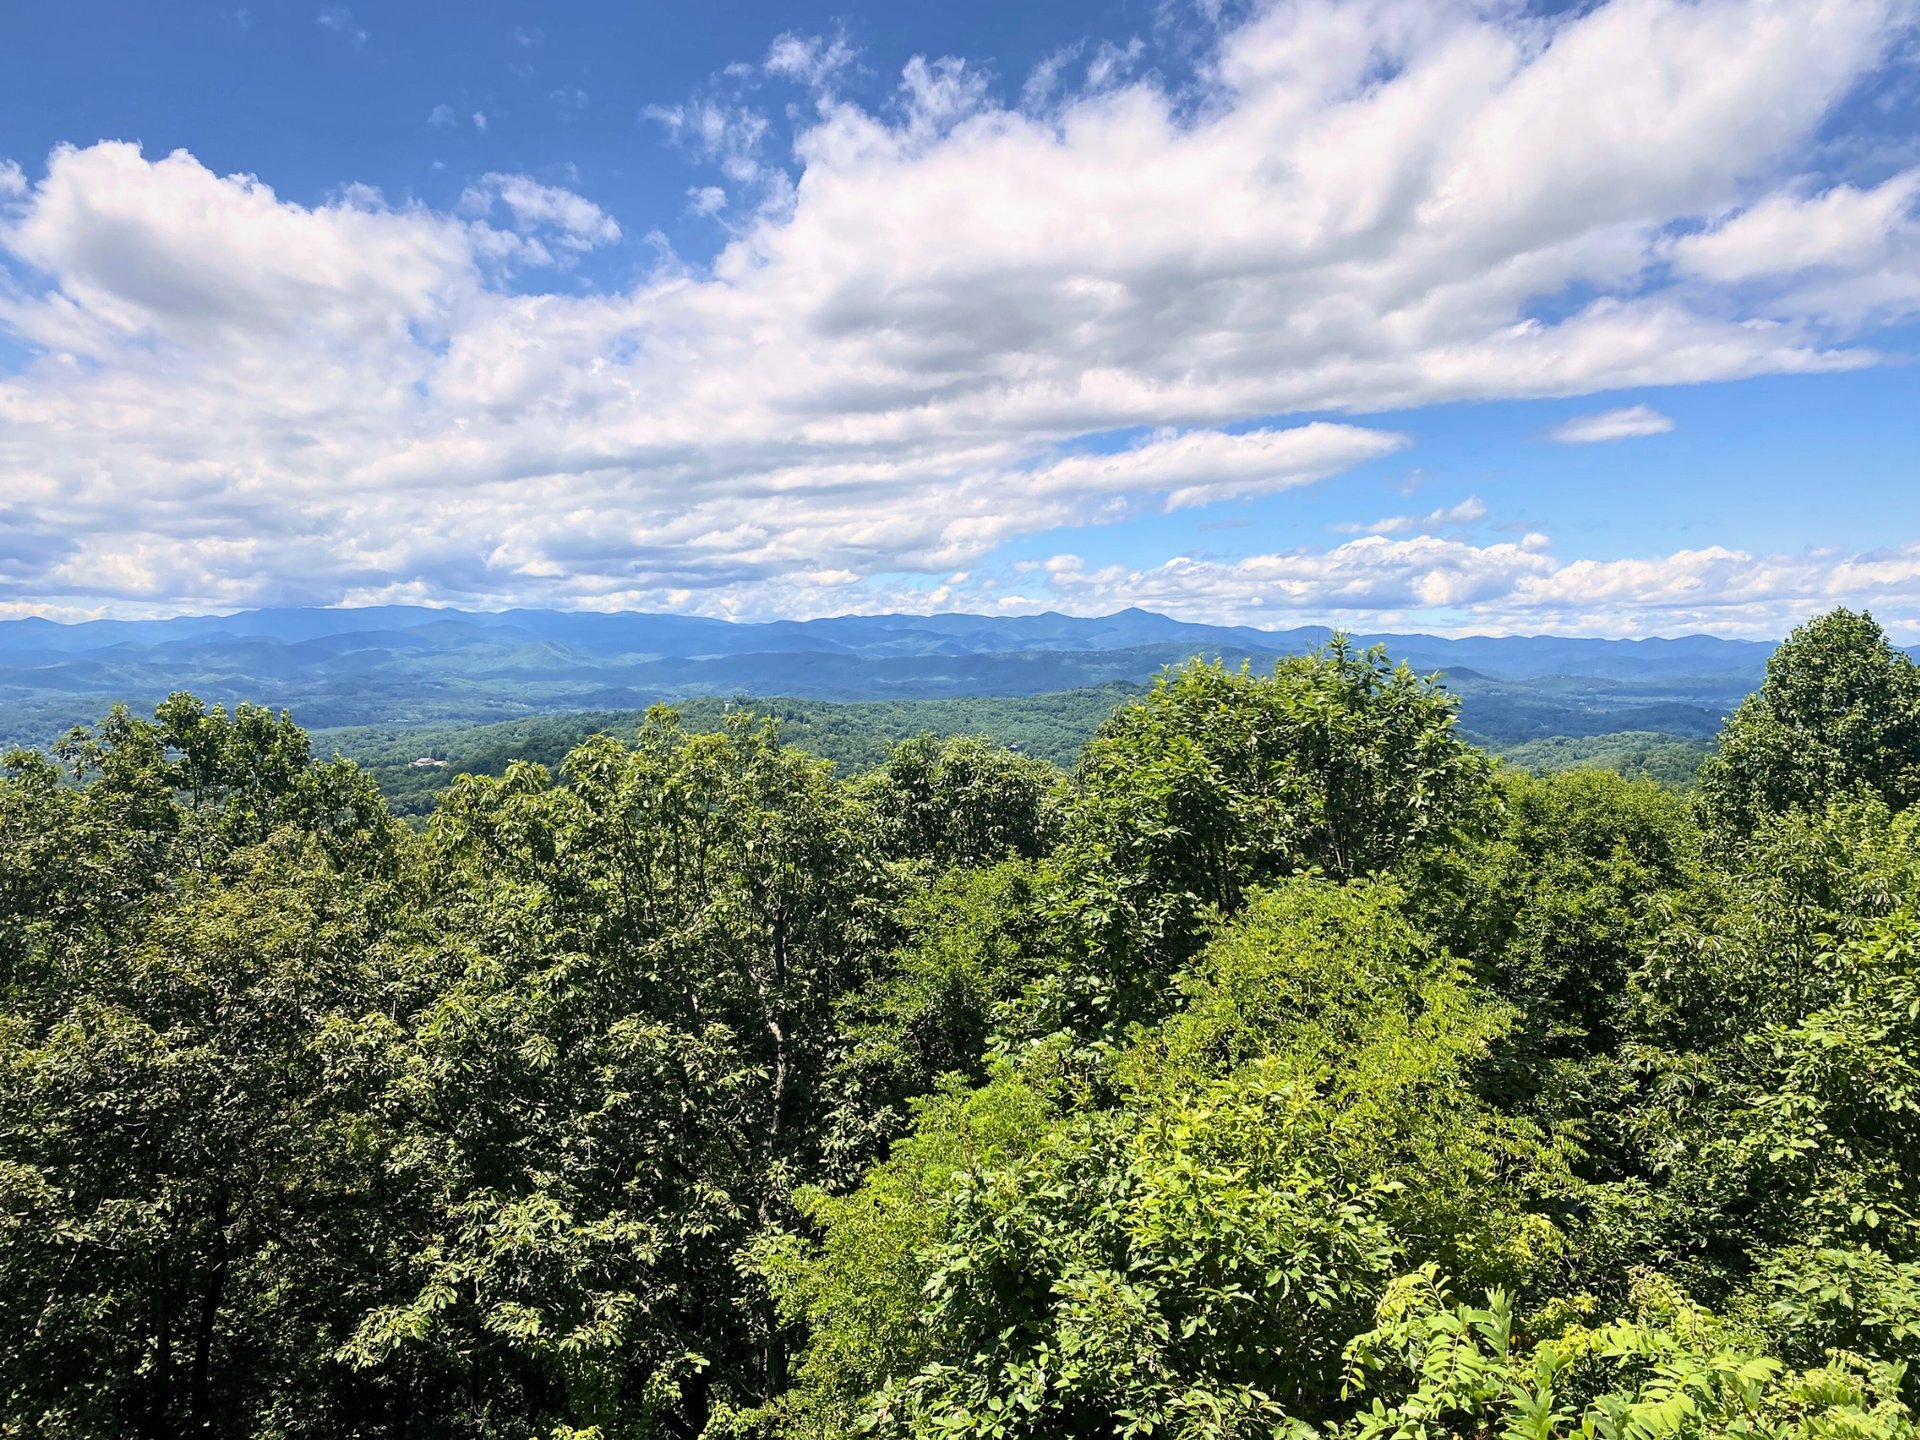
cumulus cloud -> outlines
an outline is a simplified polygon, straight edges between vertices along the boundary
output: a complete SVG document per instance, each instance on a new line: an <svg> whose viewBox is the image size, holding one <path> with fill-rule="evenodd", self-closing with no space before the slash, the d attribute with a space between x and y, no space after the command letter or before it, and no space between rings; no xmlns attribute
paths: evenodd
<svg viewBox="0 0 1920 1440"><path fill-rule="evenodd" d="M1908 320L1920 312L1920 167L1899 172L1878 185L1864 188L1843 184L1818 193L1797 185L1772 193L1707 230L1677 238L1670 249L1675 266L1682 274L1758 292L1758 301L1771 315L1796 317L1832 328Z"/></svg>
<svg viewBox="0 0 1920 1440"><path fill-rule="evenodd" d="M1871 552L1845 553L1818 550L1796 554L1757 555L1729 547L1710 546L1651 559L1589 560L1571 562L1547 574L1527 578L1503 608L1512 615L1547 615L1572 628L1619 633L1707 630L1763 636L1781 634L1811 612L1842 603L1869 607L1897 628L1910 632L1920 623L1920 542Z"/></svg>
<svg viewBox="0 0 1920 1440"><path fill-rule="evenodd" d="M1483 546L1431 535L1399 540L1375 534L1328 549L1311 548L1226 561L1180 556L1147 570L1114 565L1089 571L1076 568L1052 571L1053 587L1096 611L1128 595L1133 603L1178 614L1218 616L1223 622L1281 626L1301 624L1312 615L1342 616L1477 607L1511 596L1525 580L1551 576L1556 569L1543 536Z"/></svg>
<svg viewBox="0 0 1920 1440"><path fill-rule="evenodd" d="M1675 261L1683 270L1715 281L1736 282L1821 268L1856 269L1880 261L1894 237L1912 228L1914 201L1920 194L1920 168L1903 172L1868 190L1842 184L1815 196L1783 191L1769 196L1710 230L1680 238L1672 247Z"/></svg>
<svg viewBox="0 0 1920 1440"><path fill-rule="evenodd" d="M485 217L498 205L506 210L519 228L527 230L550 229L558 233L560 243L569 249L582 251L620 240L621 232L617 222L584 196L560 187L548 186L522 174L489 173L464 192L459 206L464 213Z"/></svg>
<svg viewBox="0 0 1920 1440"><path fill-rule="evenodd" d="M1838 604L1870 605L1880 620L1908 633L1920 626L1920 542L1864 554L1822 552L1763 556L1725 547L1706 547L1647 558L1559 561L1545 535L1486 545L1429 536L1405 539L1374 535L1336 546L1221 560L1182 556L1151 567L1108 566L1090 570L1076 556L1057 557L1044 568L1052 603L1085 613L1100 613L1124 604L1140 604L1185 618L1277 628L1315 622L1378 626L1400 623L1451 633L1572 633L1618 635L1714 633L1776 638L1811 613ZM995 608L995 594L982 590L969 597L982 609Z"/></svg>
<svg viewBox="0 0 1920 1440"><path fill-rule="evenodd" d="M472 291L471 240L459 222L424 212L391 211L371 192L352 192L336 203L314 209L288 204L253 176L216 177L183 151L152 162L133 144L105 143L81 150L63 146L51 155L45 177L0 230L0 242L14 258L55 281L41 296L0 295L0 326L48 351L48 362L0 386L0 405L17 414L83 421L107 445L133 440L149 417L141 406L166 409L165 390L142 391L141 366L161 344L183 360L284 345L294 360L304 335L325 334L337 347L365 345L365 356L382 358L407 347L411 323L446 315ZM62 357L83 357L102 366L93 377L78 379ZM206 460L218 464L216 426L209 423ZM354 351L339 349L334 363L354 367ZM185 391L177 398L190 405L202 398ZM119 404L87 412L117 394Z"/></svg>
<svg viewBox="0 0 1920 1440"><path fill-rule="evenodd" d="M1903 291L1880 275L1910 219L1877 183L1839 200L1801 180L1810 147L1910 25L1911 0L1611 0L1544 18L1462 0L1286 0L1221 24L1196 89L1173 91L1145 56L1107 55L1099 83L1053 76L1044 105L1003 104L979 69L955 59L916 58L886 105L868 109L824 91L788 142L752 107L709 96L653 114L721 182L693 190L695 209L727 212L727 247L707 265L663 257L632 284L546 295L525 267L617 240L621 226L588 198L520 176L487 175L453 214L351 190L321 205L291 204L261 180L117 143L57 150L34 176L0 180L0 333L32 358L0 379L0 465L19 524L69 538L0 572L0 604L189 608L385 599L682 608L729 614L823 613L965 570L978 604L1021 603L992 555L1010 537L1304 485L1402 445L1393 423L1288 422L1302 412L1358 417L1455 399L1550 397L1875 364L1863 318L1898 315ZM1559 574L1546 541L1472 547L1436 521L1301 555L1186 560L1140 576L1142 603L1175 603L1174 581L1330 605L1493 606ZM1769 224L1782 195L1811 232L1884 223L1882 249L1806 240L1819 266L1752 280L1736 227ZM1121 596L1085 570L1038 575L1036 605ZM833 49L796 39L762 61L805 81Z"/></svg>
<svg viewBox="0 0 1920 1440"><path fill-rule="evenodd" d="M1648 405L1640 404L1568 419L1549 432L1549 438L1561 443L1578 444L1602 443L1667 433L1675 428L1671 419Z"/></svg>

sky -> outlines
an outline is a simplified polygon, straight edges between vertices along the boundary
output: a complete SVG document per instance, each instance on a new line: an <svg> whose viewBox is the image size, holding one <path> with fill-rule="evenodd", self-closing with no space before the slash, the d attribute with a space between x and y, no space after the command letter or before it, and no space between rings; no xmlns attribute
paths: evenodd
<svg viewBox="0 0 1920 1440"><path fill-rule="evenodd" d="M75 619L372 603L677 611L752 620L881 611L1107 612L1135 604L1201 622L1484 633L1776 636L1833 604L1866 605L1905 642L1920 631L1920 0L1623 0L1551 5L1445 0L874 3L125 3L0 1L0 615Z"/></svg>

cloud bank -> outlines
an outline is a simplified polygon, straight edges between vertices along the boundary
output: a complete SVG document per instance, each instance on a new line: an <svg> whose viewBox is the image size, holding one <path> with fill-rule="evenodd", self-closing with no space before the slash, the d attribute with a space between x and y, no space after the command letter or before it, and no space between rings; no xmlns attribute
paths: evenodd
<svg viewBox="0 0 1920 1440"><path fill-rule="evenodd" d="M759 70L809 88L809 117L780 156L761 117L709 98L661 115L721 172L693 203L734 228L710 265L663 258L631 288L583 292L559 283L588 251L623 243L622 225L589 198L518 175L486 174L450 214L352 189L317 207L285 201L264 181L116 142L56 150L38 170L0 164L0 341L26 357L0 380L0 472L8 476L0 610L78 613L396 600L813 615L909 601L1088 608L1136 600L1185 614L1295 624L1299 610L1445 611L1475 628L1768 627L1776 609L1864 584L1911 594L1914 555L1783 560L1709 549L1616 564L1554 562L1547 537L1479 546L1440 534L1366 536L1327 550L1092 572L1073 562L1022 574L994 556L1012 538L1299 487L1404 446L1385 413L1450 400L1556 396L1872 365L1871 328L1920 315L1920 170L1861 188L1808 182L1807 149L1914 25L1910 0L1618 0L1552 19L1453 0L1299 1L1268 6L1216 36L1197 85L1171 89L1135 50L1066 58L1014 106L960 60L914 61L889 106L867 110L833 92L851 57L843 40L779 36Z"/></svg>
<svg viewBox="0 0 1920 1440"><path fill-rule="evenodd" d="M1425 535L1404 539L1374 534L1337 546L1224 560L1179 556L1152 567L1108 566L1090 569L1078 557L1063 554L1044 563L1049 591L1067 597L1070 608L1094 614L1132 603L1190 618L1270 625L1328 623L1427 629L1435 612L1462 617L1451 629L1500 634L1571 633L1622 636L1708 632L1751 638L1777 638L1812 613L1838 604L1870 602L1879 615L1920 615L1920 542L1857 555L1818 550L1790 555L1758 555L1722 547L1691 549L1643 559L1561 561L1547 536L1532 533L1517 541L1479 544L1451 536Z"/></svg>

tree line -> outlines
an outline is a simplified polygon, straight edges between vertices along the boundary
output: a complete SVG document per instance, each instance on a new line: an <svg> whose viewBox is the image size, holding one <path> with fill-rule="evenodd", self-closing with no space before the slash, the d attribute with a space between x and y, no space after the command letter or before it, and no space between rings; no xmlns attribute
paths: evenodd
<svg viewBox="0 0 1920 1440"><path fill-rule="evenodd" d="M1688 792L1597 770L1531 777L1464 743L1443 688L1343 639L1261 674L1192 662L1112 712L1071 772L975 738L912 738L851 779L744 712L703 733L658 708L628 737L592 736L559 763L457 780L416 833L352 763L321 759L287 716L172 697L147 720L118 710L46 753L11 752L0 787L0 1435L64 1437L1073 1437L1911 1437L1920 1319L1920 671L1866 615L1836 610L1793 633Z"/></svg>
<svg viewBox="0 0 1920 1440"><path fill-rule="evenodd" d="M700 731L724 728L728 716L742 709L777 722L781 741L832 762L843 776L884 765L897 742L921 736L990 738L1068 769L1115 705L1138 696L1145 686L1115 683L1089 689L1029 695L900 700L828 701L786 697L701 697L673 703L684 729ZM517 758L555 766L582 741L602 731L630 734L644 718L643 710L532 715L511 721L351 728L318 737L355 761L376 780L393 813L410 818L429 815L460 772L500 775ZM445 767L415 765L421 756L449 762Z"/></svg>

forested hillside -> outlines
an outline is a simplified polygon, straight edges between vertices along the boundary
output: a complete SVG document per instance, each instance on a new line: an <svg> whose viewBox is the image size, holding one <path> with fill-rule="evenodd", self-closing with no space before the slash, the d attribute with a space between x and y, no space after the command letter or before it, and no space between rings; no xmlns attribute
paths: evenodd
<svg viewBox="0 0 1920 1440"><path fill-rule="evenodd" d="M1140 694L1144 686L1116 685L1030 696L836 702L784 697L744 700L697 696L674 706L684 728L694 731L724 729L737 709L776 721L781 741L834 763L842 775L858 774L883 764L899 741L927 734L942 738L976 735L1068 769L1115 706ZM316 734L313 749L353 759L374 778L396 814L425 815L462 772L498 776L516 759L557 766L576 745L599 732L631 737L646 721L646 712L629 710L544 715L487 724L349 728Z"/></svg>
<svg viewBox="0 0 1920 1440"><path fill-rule="evenodd" d="M628 738L587 736L558 763L459 779L416 832L351 761L323 761L289 718L174 696L148 721L118 710L49 753L9 754L0 797L0 1435L78 1437L1097 1437L1913 1437L1920 1289L1920 669L1865 616L1839 610L1795 631L1729 721L1692 791L1586 768L1542 777L1499 765L1460 734L1454 697L1405 665L1339 640L1254 673L1194 661L1112 708L1072 770L974 738L912 737L848 777L742 707L694 724L658 709Z"/></svg>
<svg viewBox="0 0 1920 1440"><path fill-rule="evenodd" d="M855 775L883 764L898 742L923 735L978 737L1070 769L1116 705L1137 697L1145 686L1119 685L1027 696L837 702L783 696L749 700L696 697L674 706L684 727L694 731L722 729L737 708L777 721L782 742L834 763L841 775ZM576 745L598 733L629 737L646 721L646 711L590 711L480 724L348 728L315 733L313 750L354 760L375 780L395 815L425 817L462 774L500 776L518 759L556 767ZM1460 735L1518 767L1548 773L1571 768L1595 768L1683 787L1690 784L1712 748L1707 741L1673 733L1630 731L1505 742L1461 727Z"/></svg>

